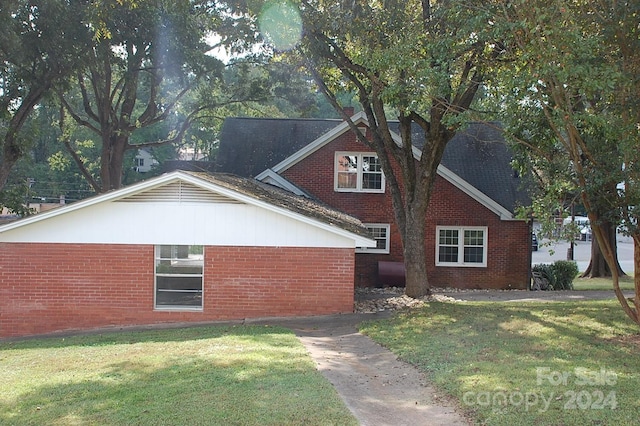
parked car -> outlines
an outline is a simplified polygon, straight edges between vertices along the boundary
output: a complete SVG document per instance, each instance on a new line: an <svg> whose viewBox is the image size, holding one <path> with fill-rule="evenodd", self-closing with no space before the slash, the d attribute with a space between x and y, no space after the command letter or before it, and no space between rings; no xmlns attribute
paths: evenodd
<svg viewBox="0 0 640 426"><path fill-rule="evenodd" d="M532 242L532 250L534 251L538 251L538 241L537 237L535 233L533 233L531 234Z"/></svg>

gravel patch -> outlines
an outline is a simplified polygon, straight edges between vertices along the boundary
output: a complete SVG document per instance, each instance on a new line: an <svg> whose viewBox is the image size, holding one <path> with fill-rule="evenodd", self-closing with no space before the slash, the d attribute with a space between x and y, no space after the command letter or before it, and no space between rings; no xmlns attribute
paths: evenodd
<svg viewBox="0 0 640 426"><path fill-rule="evenodd" d="M383 288L356 288L354 309L354 313L373 313L406 309L420 308L429 302L437 301L442 302L452 302L461 303L475 301L521 302L526 301L548 302L567 301L594 300L612 299L616 297L612 290L602 291L577 291L573 290L553 291L544 291L485 289L431 288L432 294L418 299L409 297L404 294L404 287L385 287ZM633 297L633 292L625 291L625 297Z"/></svg>
<svg viewBox="0 0 640 426"><path fill-rule="evenodd" d="M404 294L405 289L402 287L387 287L383 288L356 288L354 313L373 313L391 310L396 310L418 308L423 307L426 303L434 301L445 301L452 302L457 300L455 298L442 294L443 291L436 291L432 288L432 294L421 298L413 298Z"/></svg>

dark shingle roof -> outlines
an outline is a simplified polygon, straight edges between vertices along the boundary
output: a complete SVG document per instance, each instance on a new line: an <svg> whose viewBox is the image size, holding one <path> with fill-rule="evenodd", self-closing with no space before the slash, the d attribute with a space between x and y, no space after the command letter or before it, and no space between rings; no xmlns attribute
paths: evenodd
<svg viewBox="0 0 640 426"><path fill-rule="evenodd" d="M317 119L274 119L252 118L226 118L221 134L216 171L231 173L247 177L254 177L279 163L333 128L340 124L341 120ZM441 164L512 213L517 205L527 205L530 200L521 186L521 181L511 166L511 153L501 134L499 123L478 123L470 123L466 128L458 132L446 148ZM413 141L414 145L421 149L423 140L419 129L416 125ZM397 130L397 123L390 123L392 130Z"/></svg>
<svg viewBox="0 0 640 426"><path fill-rule="evenodd" d="M348 231L361 236L371 238L366 228L358 219L337 210L327 205L302 196L298 196L281 188L252 179L225 173L213 173L185 171L184 172L203 180L248 196L255 199L310 217L319 221Z"/></svg>
<svg viewBox="0 0 640 426"><path fill-rule="evenodd" d="M531 202L522 185L522 181L512 166L512 154L502 135L500 125L496 123L470 123L464 131L459 131L455 137L450 141L445 150L441 164L472 185L512 213L518 205L527 205Z"/></svg>
<svg viewBox="0 0 640 426"><path fill-rule="evenodd" d="M247 177L254 177L285 159L339 124L341 120L325 119L276 119L254 118L226 118L220 136L220 145L216 162L216 171L231 173Z"/></svg>

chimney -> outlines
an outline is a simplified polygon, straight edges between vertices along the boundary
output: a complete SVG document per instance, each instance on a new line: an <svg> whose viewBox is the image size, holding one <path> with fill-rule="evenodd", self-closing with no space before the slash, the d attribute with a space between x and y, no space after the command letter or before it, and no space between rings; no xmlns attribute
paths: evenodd
<svg viewBox="0 0 640 426"><path fill-rule="evenodd" d="M354 107L343 107L343 111L347 116L351 117L353 116L355 112Z"/></svg>

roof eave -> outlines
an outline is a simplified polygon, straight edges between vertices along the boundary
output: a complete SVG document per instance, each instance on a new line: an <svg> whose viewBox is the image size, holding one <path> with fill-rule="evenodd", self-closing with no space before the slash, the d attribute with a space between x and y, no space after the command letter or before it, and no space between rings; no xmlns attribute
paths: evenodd
<svg viewBox="0 0 640 426"><path fill-rule="evenodd" d="M349 123L344 121L306 146L287 158L271 168L275 173L280 173L312 154L326 144L350 130ZM361 111L350 118L354 124L366 124L368 127L368 123L365 113Z"/></svg>
<svg viewBox="0 0 640 426"><path fill-rule="evenodd" d="M375 246L375 241L371 239L329 223L323 222L269 203L198 177L188 172L177 170L136 184L93 197L59 208L0 226L0 233L58 216L105 202L118 200L134 194L178 180L181 180L230 198L242 202L269 210L308 224L354 240L357 246L365 246L370 247Z"/></svg>
<svg viewBox="0 0 640 426"><path fill-rule="evenodd" d="M518 220L513 213L463 179L452 171L440 164L437 170L438 175L445 179L494 213L502 220ZM260 180L272 173L279 174L313 153L325 145L349 130L349 125L345 120L336 127L315 140L305 147L271 168L264 171L255 177ZM360 112L351 117L355 125L362 124L368 125L368 121L364 112ZM397 133L390 131L392 137L398 146L402 146L403 142L401 137ZM414 158L419 161L423 151L412 145L412 150Z"/></svg>

